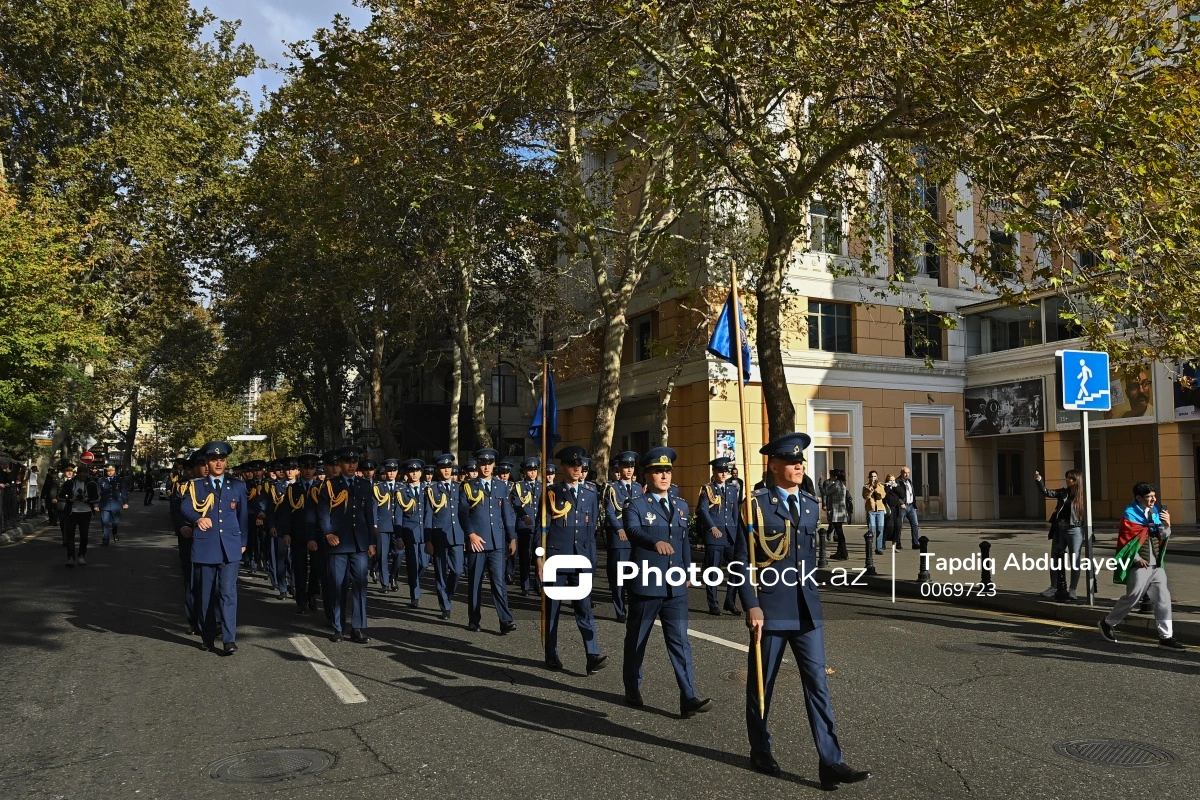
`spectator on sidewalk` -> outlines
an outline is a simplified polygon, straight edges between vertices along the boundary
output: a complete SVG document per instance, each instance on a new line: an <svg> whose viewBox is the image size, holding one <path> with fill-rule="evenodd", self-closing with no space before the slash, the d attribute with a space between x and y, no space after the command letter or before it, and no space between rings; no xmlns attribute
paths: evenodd
<svg viewBox="0 0 1200 800"><path fill-rule="evenodd" d="M831 559L838 560L845 560L849 558L843 526L848 520L853 508L850 494L845 484L845 473L838 468L830 471L830 477L823 483L821 499L823 507L826 513L831 537L835 537L837 542L837 550Z"/></svg>
<svg viewBox="0 0 1200 800"><path fill-rule="evenodd" d="M1143 596L1149 596L1152 603L1161 647L1177 650L1186 649L1173 636L1170 595L1163 563L1163 554L1171 533L1169 512L1156 508L1157 487L1152 483L1140 482L1134 486L1134 501L1126 509L1119 528L1117 560L1132 559L1126 571L1119 566L1113 580L1126 583L1126 594L1119 599L1110 613L1098 623L1103 637L1110 642L1117 642L1114 630L1141 600Z"/></svg>
<svg viewBox="0 0 1200 800"><path fill-rule="evenodd" d="M879 480L878 472L872 469L868 475L868 482L862 487L862 495L864 502L864 508L867 518L869 531L873 536L876 554L883 554L884 526L887 508L885 504L886 488Z"/></svg>
<svg viewBox="0 0 1200 800"><path fill-rule="evenodd" d="M58 524L59 517L58 500L59 479L56 470L48 469L41 490L41 499L48 517L49 524L54 525Z"/></svg>
<svg viewBox="0 0 1200 800"><path fill-rule="evenodd" d="M1048 489L1040 471L1035 470L1034 475L1038 489L1045 497L1057 499L1057 506L1050 519L1052 540L1051 553L1052 560L1069 557L1071 566L1071 581L1066 596L1072 602L1078 599L1076 592L1080 575L1078 558L1083 544L1086 511L1085 506L1084 478L1081 470L1071 469L1065 473L1066 487L1058 489ZM1050 569L1050 587L1041 593L1043 597L1052 598L1058 596L1061 601L1060 587L1065 581L1064 569Z"/></svg>
<svg viewBox="0 0 1200 800"><path fill-rule="evenodd" d="M911 479L911 469L907 465L901 468L897 482L899 494L902 499L900 508L901 522L907 520L910 527L912 548L919 549L919 541L920 531L917 512L915 504L916 496L915 489Z"/></svg>
<svg viewBox="0 0 1200 800"><path fill-rule="evenodd" d="M894 474L888 473L885 477L884 485L885 493L884 502L886 510L884 526L885 532L885 541L893 544L896 550L903 550L900 537L902 493Z"/></svg>
<svg viewBox="0 0 1200 800"><path fill-rule="evenodd" d="M76 564L85 565L89 529L94 507L99 500L99 490L95 481L81 475L76 477L74 465L69 464L64 467L65 480L58 494L60 502L60 509L64 516L63 534L65 546L67 550L67 560L65 566L72 567ZM75 533L77 529L79 534L79 549L76 557Z"/></svg>
<svg viewBox="0 0 1200 800"><path fill-rule="evenodd" d="M38 513L39 491L40 493L39 480L39 475L37 466L31 466L27 479L26 488L26 505L25 514L32 517Z"/></svg>

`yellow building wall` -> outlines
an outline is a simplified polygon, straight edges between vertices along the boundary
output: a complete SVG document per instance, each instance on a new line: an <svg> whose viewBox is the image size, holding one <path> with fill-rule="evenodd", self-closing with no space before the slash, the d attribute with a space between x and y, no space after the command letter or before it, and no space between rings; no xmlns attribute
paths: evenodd
<svg viewBox="0 0 1200 800"><path fill-rule="evenodd" d="M1117 519L1131 500L1133 484L1140 481L1155 481L1158 473L1158 462L1156 454L1157 438L1154 425L1131 425L1105 429L1105 443L1107 466L1107 482L1103 500L1093 500L1093 519Z"/></svg>
<svg viewBox="0 0 1200 800"><path fill-rule="evenodd" d="M1195 450L1194 437L1191 429L1177 423L1157 425L1157 445L1159 488L1159 497L1166 503L1172 518L1172 525L1196 523L1197 501L1195 494Z"/></svg>

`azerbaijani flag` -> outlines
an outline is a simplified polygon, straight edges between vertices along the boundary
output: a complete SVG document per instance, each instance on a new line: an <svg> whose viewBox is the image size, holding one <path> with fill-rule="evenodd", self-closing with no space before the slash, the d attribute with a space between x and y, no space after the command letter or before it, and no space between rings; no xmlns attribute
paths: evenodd
<svg viewBox="0 0 1200 800"><path fill-rule="evenodd" d="M1145 512L1135 503L1131 503L1126 509L1119 527L1116 558L1118 565L1113 577L1114 583L1126 583L1128 570L1137 558L1140 550L1146 543L1151 532L1151 525L1162 525L1157 508L1152 506ZM1159 564L1163 563L1163 555L1160 551Z"/></svg>

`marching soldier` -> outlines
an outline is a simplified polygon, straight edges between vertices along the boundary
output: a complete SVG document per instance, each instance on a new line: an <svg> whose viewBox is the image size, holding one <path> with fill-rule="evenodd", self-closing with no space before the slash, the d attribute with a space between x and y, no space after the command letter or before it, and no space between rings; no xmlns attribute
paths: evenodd
<svg viewBox="0 0 1200 800"><path fill-rule="evenodd" d="M739 488L735 485L728 483L730 459L723 457L709 461L712 471L712 480L702 488L697 503L696 511L705 542L705 570L714 567L725 571L731 561L737 544L740 519L738 508ZM708 584L706 591L709 613L716 616L721 615L721 609L718 605L718 586ZM728 585L723 608L731 614L736 614L736 587Z"/></svg>
<svg viewBox="0 0 1200 800"><path fill-rule="evenodd" d="M507 496L511 498L511 494L513 481L511 480L512 470L512 463L505 461L501 461L496 464L494 472L494 479L503 489ZM505 579L506 585L512 585L517 571L517 557L514 553L507 556L505 560Z"/></svg>
<svg viewBox="0 0 1200 800"><path fill-rule="evenodd" d="M479 469L479 463L477 458L473 458L468 460L462 468L463 475L462 476L463 483L464 482L478 478L480 474Z"/></svg>
<svg viewBox="0 0 1200 800"><path fill-rule="evenodd" d="M633 543L631 561L644 567L630 586L629 612L624 649L624 685L627 704L636 708L645 705L640 691L645 650L655 619L661 623L667 649L680 691L680 714L685 718L711 710L713 700L697 696L694 683L694 671L688 634L688 584L674 585L667 578L669 571L686 575L691 563L687 504L670 492L673 463L677 456L673 449L656 446L642 458L647 493L630 501L624 515L624 529ZM658 569L659 581L645 566Z"/></svg>
<svg viewBox="0 0 1200 800"><path fill-rule="evenodd" d="M350 609L351 641L364 644L370 641L364 632L367 626L367 576L370 558L374 556L377 548L376 508L371 486L366 480L355 476L358 456L353 448L345 447L338 454L338 464L341 474L326 481L319 495L318 517L325 544L327 599L332 605L333 642L342 641L346 605Z"/></svg>
<svg viewBox="0 0 1200 800"><path fill-rule="evenodd" d="M485 572L490 576L493 602L499 618L501 634L507 634L517 628L509 609L506 586L504 580L504 558L516 550L515 520L508 496L498 483L494 484L492 473L497 455L495 449L485 448L475 453L479 477L469 479L463 482L459 516L467 541L467 565L469 576L468 631L480 630L482 588Z"/></svg>
<svg viewBox="0 0 1200 800"><path fill-rule="evenodd" d="M564 468L565 480L547 487L547 504L548 522L545 558L561 555L583 556L595 564L595 522L600 512L599 496L593 487L583 480L583 464L586 452L582 446L568 446L555 455ZM583 598L572 601L575 619L583 639L586 656L586 671L589 676L605 666L608 657L600 654L597 629L589 594ZM560 600L549 599L545 645L545 664L552 670L561 670L563 666L557 647ZM541 575L547 586L579 586L579 572L566 575Z"/></svg>
<svg viewBox="0 0 1200 800"><path fill-rule="evenodd" d="M420 459L410 459L404 463L405 482L401 483L394 495L397 515L398 530L403 540L405 555L406 574L410 589L410 607L417 608L421 597L420 580L428 564L423 523L424 511L424 498L420 489L420 479L423 463Z"/></svg>
<svg viewBox="0 0 1200 800"><path fill-rule="evenodd" d="M821 503L801 488L805 474L804 452L812 441L806 433L787 433L766 444L759 452L769 457L768 466L774 485L754 491L750 503L752 533L739 539L733 569L742 579L740 591L746 614L746 621L761 649L764 694L761 709L756 677L758 666L755 647L750 647L747 676L746 715L752 767L761 772L776 776L782 771L772 754L772 740L767 725L775 680L787 645L791 648L800 671L809 721L819 757L819 777L823 790L835 789L839 783L853 783L868 779L870 772L854 770L845 764L835 729L832 703L826 679L822 613L817 585L799 577L816 564L816 537Z"/></svg>
<svg viewBox="0 0 1200 800"><path fill-rule="evenodd" d="M431 464L427 464L423 466L422 475L421 488L423 492L432 484L435 478L435 467Z"/></svg>
<svg viewBox="0 0 1200 800"><path fill-rule="evenodd" d="M182 516L182 504L189 495L192 480L206 478L208 473L206 456L200 449L193 451L186 462L188 473L183 476L184 480L176 483L168 498L173 529L176 535L184 588L184 610L188 625L187 634L192 635L200 631L193 588L194 584L192 555L193 529Z"/></svg>
<svg viewBox="0 0 1200 800"><path fill-rule="evenodd" d="M287 531L279 534L285 537L290 548L294 593L298 614L304 615L315 609L320 587L320 571L317 565L317 552L319 545L316 529L316 509L320 484L316 477L316 469L320 460L319 456L310 453L301 455L297 460L300 469L298 481L291 486L285 499L288 510ZM296 501L301 503L300 509L295 508ZM297 492L303 497L297 501Z"/></svg>
<svg viewBox="0 0 1200 800"><path fill-rule="evenodd" d="M105 476L97 482L100 495L99 504L92 509L100 515L102 530L101 546L108 546L110 537L114 543L119 541L119 528L121 521L121 510L128 509L129 491L124 479L116 475L116 468L112 464L105 467Z"/></svg>
<svg viewBox="0 0 1200 800"><path fill-rule="evenodd" d="M465 537L459 516L460 486L453 478L454 457L448 453L437 457L436 464L440 479L431 482L425 491L424 516L421 524L426 535L426 547L433 552L435 587L443 620L450 619L452 598L464 569L464 549Z"/></svg>
<svg viewBox="0 0 1200 800"><path fill-rule="evenodd" d="M541 482L538 476L541 461L537 458L529 458L521 463L522 479L513 483L510 497L516 517L518 574L521 596L527 596L532 589L531 578L531 566L534 549L540 545L536 531L539 521L541 494Z"/></svg>
<svg viewBox="0 0 1200 800"><path fill-rule="evenodd" d="M280 600L287 600L289 594L296 595L292 562L299 559L293 554L291 531L293 527L302 528L305 493L304 486L299 482L300 464L297 458L283 458L276 462L278 469L277 473L284 477L271 486L271 505L269 517L269 533L272 550L272 560L273 578ZM293 514L300 519L294 527L292 520Z"/></svg>
<svg viewBox="0 0 1200 800"><path fill-rule="evenodd" d="M630 502L644 493L642 486L633 479L639 455L632 451L624 451L613 459L614 479L606 486L604 511L607 530L607 576L612 595L613 610L619 623L625 623L627 619L626 599L628 592L625 588L618 586L617 573L619 562L629 561L633 544L624 528L624 513Z"/></svg>
<svg viewBox="0 0 1200 800"><path fill-rule="evenodd" d="M249 516L246 486L243 481L225 475L228 456L233 448L225 441L208 442L202 449L207 465L207 477L192 480L180 508L183 519L192 530L193 587L196 594L196 613L201 626L202 650L215 650L216 635L221 634L223 655L236 653L237 599L237 582L240 559L247 546L249 527Z"/></svg>
<svg viewBox="0 0 1200 800"><path fill-rule="evenodd" d="M251 461L241 466L234 468L234 475L242 475L239 479L243 481L246 487L248 502L248 517L251 527L244 560L252 573L257 571L259 564L263 562L263 552L261 546L262 525L265 519L265 505L259 497L261 481L255 476L254 466L255 462Z"/></svg>
<svg viewBox="0 0 1200 800"><path fill-rule="evenodd" d="M397 550L397 540L399 533L396 529L396 515L395 494L399 486L397 479L400 464L398 459L390 458L383 462L383 479L372 487L376 506L377 522L379 533L379 545L377 553L372 562L372 571L380 577L381 592L385 594L395 589L396 574L393 563Z"/></svg>

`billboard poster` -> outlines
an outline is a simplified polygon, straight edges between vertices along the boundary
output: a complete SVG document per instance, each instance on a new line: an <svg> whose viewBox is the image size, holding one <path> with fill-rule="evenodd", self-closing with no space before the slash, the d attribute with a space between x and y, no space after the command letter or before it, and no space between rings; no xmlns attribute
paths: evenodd
<svg viewBox="0 0 1200 800"><path fill-rule="evenodd" d="M714 458L728 458L735 463L737 462L736 451L736 434L734 430L720 429L715 430L715 454Z"/></svg>
<svg viewBox="0 0 1200 800"><path fill-rule="evenodd" d="M1044 430L1045 424L1044 380L1039 378L1008 383L966 388L964 392L964 404L966 419L965 432L967 437L976 437L1037 432Z"/></svg>

